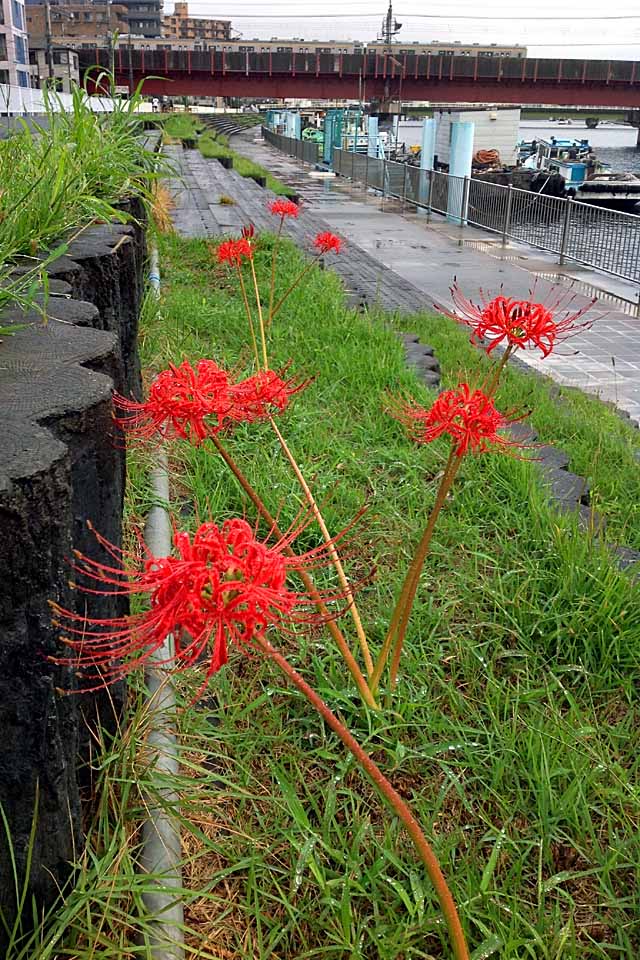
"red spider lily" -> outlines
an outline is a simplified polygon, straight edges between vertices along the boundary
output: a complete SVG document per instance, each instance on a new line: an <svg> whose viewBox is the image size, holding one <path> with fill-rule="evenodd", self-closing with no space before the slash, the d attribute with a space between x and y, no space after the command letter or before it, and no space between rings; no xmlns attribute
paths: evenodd
<svg viewBox="0 0 640 960"><path fill-rule="evenodd" d="M112 560L104 564L76 552L74 568L83 582L75 588L91 595L149 595L148 611L110 619L90 619L51 602L55 625L65 631L62 641L74 652L69 657L51 658L54 662L77 668L81 673L100 674L93 688L111 683L142 665L162 647L169 633L174 636L175 654L169 661L176 671L195 665L203 656L209 660L203 684L227 662L229 645L248 647L271 627L283 628L293 622L324 622L326 615L312 614L307 594L291 588L286 580L291 573L328 563L329 550L326 543L297 556L287 552L308 520L293 526L274 544L258 540L252 527L243 519L231 519L218 526L210 521L202 524L193 535L175 530L173 537L175 556L156 558L147 551L143 559L116 547L96 533L98 541Z"/></svg>
<svg viewBox="0 0 640 960"><path fill-rule="evenodd" d="M232 408L232 416L237 416L240 421L249 422L268 417L271 413L269 406L280 412L285 410L291 398L306 388L311 380L296 383L293 378L286 380L272 370L261 371L239 383L231 388Z"/></svg>
<svg viewBox="0 0 640 960"><path fill-rule="evenodd" d="M483 453L490 449L492 445L521 446L500 435L498 431L521 418L509 418L497 410L492 399L478 389L473 390L467 383L460 383L457 388L443 391L428 410L411 401L395 403L391 411L392 415L406 426L415 442L429 443L447 433L454 443L454 456L460 457L468 453Z"/></svg>
<svg viewBox="0 0 640 960"><path fill-rule="evenodd" d="M114 406L127 416L115 418L119 426L131 437L141 439L180 437L189 440L197 445L207 437L220 432L230 421L232 405L229 374L212 360L200 359L194 369L187 359L177 366L171 365L157 376L151 384L148 399L142 402L136 402L114 394Z"/></svg>
<svg viewBox="0 0 640 960"><path fill-rule="evenodd" d="M591 327L596 318L578 322L591 309L597 298L593 299L579 309L574 307L576 295L559 286L553 287L545 302L535 302L531 300L518 300L501 295L488 300L480 290L480 304L475 303L463 295L456 282L450 287L456 310L447 315L471 328L473 342L488 340L487 354L503 341L514 348L538 348L544 358L553 352L557 344Z"/></svg>
<svg viewBox="0 0 640 960"><path fill-rule="evenodd" d="M212 360L204 359L197 362L195 370L187 360L162 372L151 383L148 400L141 402L129 400L119 395L114 395L114 405L127 416L115 417L118 425L133 439L144 439L180 437L197 445L234 424L267 418L271 413L285 411L291 397L306 387L309 381L296 384L293 379L284 380L273 371L267 370L234 384L228 373Z"/></svg>
<svg viewBox="0 0 640 960"><path fill-rule="evenodd" d="M243 239L250 241L255 237L255 228L253 223L251 223L246 226L242 226L241 234Z"/></svg>
<svg viewBox="0 0 640 960"><path fill-rule="evenodd" d="M252 260L254 254L253 247L247 238L243 237L242 239L224 241L218 247L216 251L216 255L218 263L227 263L233 266L239 267L245 259Z"/></svg>
<svg viewBox="0 0 640 960"><path fill-rule="evenodd" d="M318 249L321 254L327 253L333 250L337 255L340 251L342 242L340 238L330 232L322 232L317 235L314 240L314 246Z"/></svg>
<svg viewBox="0 0 640 960"><path fill-rule="evenodd" d="M299 213L299 208L297 204L289 200L280 199L274 201L269 204L269 209L272 214L276 216L280 216L283 220L286 217L298 218Z"/></svg>

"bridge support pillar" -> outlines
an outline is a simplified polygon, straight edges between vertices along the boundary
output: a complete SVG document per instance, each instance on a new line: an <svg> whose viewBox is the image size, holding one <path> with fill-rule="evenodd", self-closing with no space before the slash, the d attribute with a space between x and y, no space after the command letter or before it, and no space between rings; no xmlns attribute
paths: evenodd
<svg viewBox="0 0 640 960"><path fill-rule="evenodd" d="M421 205L418 209L419 214L427 213L428 200L430 195L430 181L433 175L437 122L435 118L425 118L423 122L420 159L420 169L425 172L420 174L418 189L418 200Z"/></svg>
<svg viewBox="0 0 640 960"><path fill-rule="evenodd" d="M447 211L447 219L462 226L466 225L468 197L467 183L471 176L475 125L471 120L451 123L451 139L449 169L450 176L457 179L449 179Z"/></svg>
<svg viewBox="0 0 640 960"><path fill-rule="evenodd" d="M368 116L368 127L367 131L368 135L368 143L367 152L370 157L378 158L378 116Z"/></svg>

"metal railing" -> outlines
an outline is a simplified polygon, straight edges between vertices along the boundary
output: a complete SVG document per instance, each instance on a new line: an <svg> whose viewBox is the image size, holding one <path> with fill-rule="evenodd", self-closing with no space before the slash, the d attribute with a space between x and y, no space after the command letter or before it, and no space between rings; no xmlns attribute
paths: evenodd
<svg viewBox="0 0 640 960"><path fill-rule="evenodd" d="M318 163L322 159L321 154L321 145L316 142L293 138L278 134L265 127L262 127L262 134L265 140L282 152L291 156L303 162L314 164Z"/></svg>
<svg viewBox="0 0 640 960"><path fill-rule="evenodd" d="M442 215L461 226L470 224L501 235L504 242L513 239L559 255L560 263L571 260L634 282L640 282L640 216L467 177L462 178L370 157L353 156L352 152L336 149L332 152L334 172L380 192L384 196Z"/></svg>

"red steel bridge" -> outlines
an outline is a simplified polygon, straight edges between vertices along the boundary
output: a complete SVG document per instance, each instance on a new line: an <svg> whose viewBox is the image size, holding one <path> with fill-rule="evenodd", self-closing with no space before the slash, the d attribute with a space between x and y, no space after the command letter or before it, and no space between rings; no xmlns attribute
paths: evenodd
<svg viewBox="0 0 640 960"><path fill-rule="evenodd" d="M640 108L640 63L633 61L493 58L480 56L405 55L377 54L256 53L165 49L155 50L124 44L115 51L116 84L125 85L145 80L144 91L146 95L167 95L334 99L394 101L398 99L443 102L538 104ZM110 51L106 48L78 49L81 69L85 70L96 65L109 68Z"/></svg>

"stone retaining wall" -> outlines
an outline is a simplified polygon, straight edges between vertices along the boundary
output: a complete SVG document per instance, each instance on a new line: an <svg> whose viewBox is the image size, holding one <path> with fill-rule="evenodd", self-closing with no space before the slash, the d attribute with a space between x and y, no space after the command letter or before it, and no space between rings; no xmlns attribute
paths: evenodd
<svg viewBox="0 0 640 960"><path fill-rule="evenodd" d="M0 325L21 327L0 343L0 534L0 801L8 821L19 877L23 881L34 817L35 831L27 904L33 895L40 910L52 902L69 873L69 862L81 848L81 790L88 783L80 765L88 754L91 726L97 710L108 725L122 698L103 695L63 696L59 691L76 689L74 671L48 663L47 656L62 652L48 607L48 600L106 618L127 612L120 598L90 598L74 593L68 585L73 548L98 558L95 539L85 524L89 518L110 541L120 544L125 478L125 457L122 439L115 436L111 415L111 389L134 395L140 392L140 368L137 350L137 325L144 285L145 237L141 226L99 225L86 230L50 268L52 293L46 326L37 311L26 315L14 310L0 316ZM15 913L15 885L7 839L3 831L0 841L0 909L10 921Z"/></svg>

